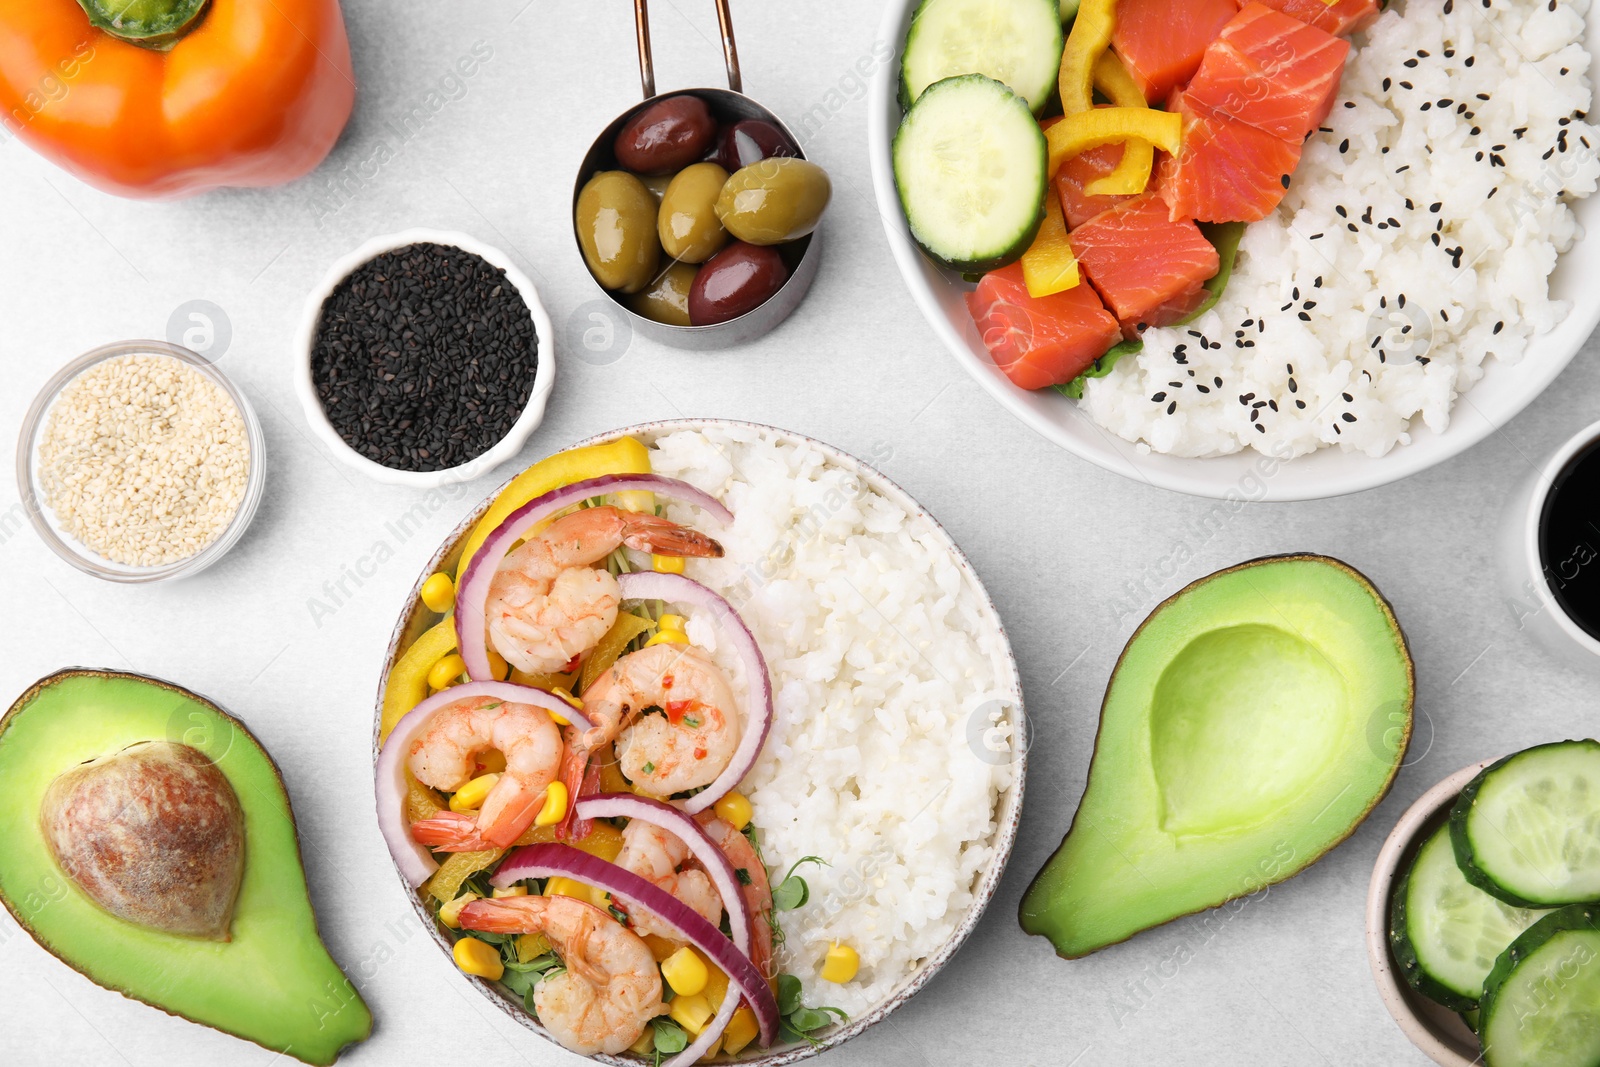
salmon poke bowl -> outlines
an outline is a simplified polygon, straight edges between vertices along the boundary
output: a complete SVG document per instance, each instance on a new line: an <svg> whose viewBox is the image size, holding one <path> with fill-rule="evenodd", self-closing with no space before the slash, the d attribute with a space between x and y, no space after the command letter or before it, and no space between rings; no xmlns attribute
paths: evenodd
<svg viewBox="0 0 1600 1067"><path fill-rule="evenodd" d="M898 57L876 73L869 98L869 148L877 197L894 256L916 302L946 347L1001 405L1045 437L1102 466L1161 487L1217 497L1304 499L1355 491L1409 476L1472 446L1522 410L1562 371L1600 321L1600 293L1582 281L1600 269L1600 249L1583 234L1600 220L1600 133L1592 123L1590 0L1040 0L895 0L879 32Z"/></svg>
<svg viewBox="0 0 1600 1067"><path fill-rule="evenodd" d="M809 438L768 427L718 420L679 420L629 427L548 457L513 478L458 525L424 570L394 631L379 692L374 738L375 795L380 829L418 917L467 978L519 1022L570 1051L612 1063L791 1062L849 1039L911 997L959 948L992 897L1016 835L1026 762L1019 673L997 613L969 563L929 514L869 465Z"/></svg>

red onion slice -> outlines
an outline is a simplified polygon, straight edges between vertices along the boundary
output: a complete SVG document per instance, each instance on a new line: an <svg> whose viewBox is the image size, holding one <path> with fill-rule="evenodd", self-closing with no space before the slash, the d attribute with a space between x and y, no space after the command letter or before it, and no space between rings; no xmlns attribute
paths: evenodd
<svg viewBox="0 0 1600 1067"><path fill-rule="evenodd" d="M375 792L378 823L392 857L402 876L414 887L426 881L439 866L429 849L413 839L405 819L406 759L413 744L423 733L435 712L450 704L463 699L486 697L543 708L562 716L582 730L591 726L580 712L558 696L542 689L495 681L467 682L444 690L423 700L399 721L384 743L375 765Z"/></svg>
<svg viewBox="0 0 1600 1067"><path fill-rule="evenodd" d="M748 912L735 868L724 852L692 817L661 801L626 793L597 794L580 800L576 806L580 817L591 819L621 817L636 819L657 826L680 838L705 869L721 896L728 912L735 945L747 958L751 952Z"/></svg>
<svg viewBox="0 0 1600 1067"><path fill-rule="evenodd" d="M748 627L728 602L706 586L680 575L654 572L635 572L619 576L620 591L625 599L657 600L699 608L712 615L723 634L729 638L744 666L749 691L747 720L738 746L728 767L710 785L683 803L683 810L691 815L703 811L736 787L752 768L771 729L774 714L771 684L763 654Z"/></svg>
<svg viewBox="0 0 1600 1067"><path fill-rule="evenodd" d="M758 1020L762 1046L770 1045L776 1037L779 1021L778 1007L771 989L745 954L741 953L730 939L686 905L643 878L615 864L566 845L543 843L519 847L506 858L490 881L497 888L504 888L524 879L562 875L599 888L629 904L645 908L676 930L677 934L695 946L729 976L731 987L723 1005L738 1001L734 988L750 1003ZM725 1027L734 1010L716 1015ZM709 1024L701 1037L713 1029Z"/></svg>
<svg viewBox="0 0 1600 1067"><path fill-rule="evenodd" d="M714 497L685 482L656 475L606 475L571 483L539 496L512 512L481 544L457 583L455 623L460 651L471 679L489 679L493 676L488 657L486 605L490 584L499 565L514 544L546 518L590 498L630 491L651 492L692 504L710 513L722 525L732 521L732 514Z"/></svg>

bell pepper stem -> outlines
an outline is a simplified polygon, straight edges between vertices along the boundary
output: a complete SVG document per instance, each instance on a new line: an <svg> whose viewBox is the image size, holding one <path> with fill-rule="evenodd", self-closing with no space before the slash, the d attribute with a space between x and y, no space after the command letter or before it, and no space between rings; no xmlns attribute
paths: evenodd
<svg viewBox="0 0 1600 1067"><path fill-rule="evenodd" d="M138 46L159 51L167 51L197 25L208 6L209 0L77 0L92 25L111 36Z"/></svg>

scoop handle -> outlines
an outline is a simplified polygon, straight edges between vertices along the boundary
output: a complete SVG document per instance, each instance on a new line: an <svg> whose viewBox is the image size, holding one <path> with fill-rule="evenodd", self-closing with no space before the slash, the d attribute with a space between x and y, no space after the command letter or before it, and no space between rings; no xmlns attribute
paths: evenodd
<svg viewBox="0 0 1600 1067"><path fill-rule="evenodd" d="M655 79L649 27L648 0L634 0L637 45L643 98L648 99L656 95ZM742 93L742 78L728 0L715 0L729 88L735 93Z"/></svg>

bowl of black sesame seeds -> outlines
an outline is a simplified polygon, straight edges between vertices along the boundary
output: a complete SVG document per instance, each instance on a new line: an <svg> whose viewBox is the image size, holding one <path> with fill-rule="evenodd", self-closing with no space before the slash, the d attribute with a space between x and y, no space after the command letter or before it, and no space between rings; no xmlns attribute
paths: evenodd
<svg viewBox="0 0 1600 1067"><path fill-rule="evenodd" d="M343 463L379 481L427 489L475 478L514 456L540 422L555 379L552 326L530 279L502 252L460 232L414 229L370 240L335 263L307 299L299 331L296 391L313 432Z"/></svg>

